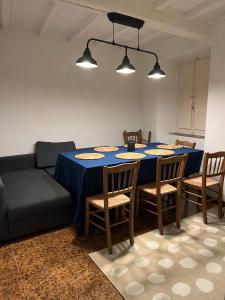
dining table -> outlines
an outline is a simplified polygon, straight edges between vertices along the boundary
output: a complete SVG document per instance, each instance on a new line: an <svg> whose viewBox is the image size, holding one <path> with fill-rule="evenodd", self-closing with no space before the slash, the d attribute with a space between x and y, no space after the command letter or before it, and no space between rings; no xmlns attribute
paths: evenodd
<svg viewBox="0 0 225 300"><path fill-rule="evenodd" d="M82 232L85 219L85 201L86 197L102 193L103 191L103 166L110 166L132 162L135 160L126 159L122 159L115 157L116 154L127 152L127 147L123 146L118 146L118 150L113 152L104 152L104 157L100 159L86 160L76 158L75 155L83 153L96 153L95 148L80 149L70 152L62 153L58 155L55 174L56 180L70 192L74 206L73 221L78 227L80 232ZM170 156L188 154L184 176L187 177L195 173L199 173L203 155L203 150L184 147L177 149L173 149L174 153ZM140 185L154 182L156 177L156 167L158 155L146 155L143 159L142 157L139 171L137 184ZM164 143L151 143L142 148L135 149L135 152L140 153L144 153L146 150L157 149L157 146Z"/></svg>

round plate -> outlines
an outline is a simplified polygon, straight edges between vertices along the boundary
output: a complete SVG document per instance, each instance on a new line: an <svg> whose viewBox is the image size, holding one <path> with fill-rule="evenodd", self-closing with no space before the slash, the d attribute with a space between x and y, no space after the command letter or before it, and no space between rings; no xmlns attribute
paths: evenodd
<svg viewBox="0 0 225 300"><path fill-rule="evenodd" d="M135 143L135 148L143 148L148 146L144 144ZM126 147L127 147L127 144L123 145Z"/></svg>
<svg viewBox="0 0 225 300"><path fill-rule="evenodd" d="M174 151L170 150L169 150L153 149L152 150L148 150L144 151L146 154L153 155L157 156L158 155L160 156L163 155L161 156L166 155L171 155L175 153Z"/></svg>
<svg viewBox="0 0 225 300"><path fill-rule="evenodd" d="M112 146L100 146L102 147L98 147L94 148L95 151L100 152L111 152L118 151L119 149L118 147Z"/></svg>
<svg viewBox="0 0 225 300"><path fill-rule="evenodd" d="M115 155L116 158L123 159L131 159L133 160L137 159L141 159L145 157L146 155L142 153L131 152L127 152L125 153L120 153Z"/></svg>
<svg viewBox="0 0 225 300"><path fill-rule="evenodd" d="M162 145L158 145L157 148L162 149L178 149L182 148L182 145L168 144L164 144Z"/></svg>
<svg viewBox="0 0 225 300"><path fill-rule="evenodd" d="M100 153L83 153L75 155L75 158L83 160L92 160L104 158L105 155Z"/></svg>

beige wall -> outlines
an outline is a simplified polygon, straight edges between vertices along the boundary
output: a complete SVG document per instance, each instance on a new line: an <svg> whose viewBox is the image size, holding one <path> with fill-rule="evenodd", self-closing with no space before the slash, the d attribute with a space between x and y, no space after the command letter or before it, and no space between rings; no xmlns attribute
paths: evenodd
<svg viewBox="0 0 225 300"><path fill-rule="evenodd" d="M211 53L210 72L209 89L207 110L206 127L206 135L205 150L210 152L215 151L225 151L225 86L225 22L224 22L212 28L211 37Z"/></svg>
<svg viewBox="0 0 225 300"><path fill-rule="evenodd" d="M176 119L177 109L176 105L177 101L177 91L178 69L178 64L174 62L164 61L161 60L161 66L166 73L167 74L166 78L159 80L149 80L149 78L144 78L142 82L141 95L142 102L141 107L141 122L143 130L146 132L151 129L152 133L152 141L164 142L166 143L170 142L170 135L167 133L173 131L176 126ZM142 62L142 67L144 71L142 71L146 73L146 65L147 67L146 60Z"/></svg>
<svg viewBox="0 0 225 300"><path fill-rule="evenodd" d="M0 149L0 156L32 152L34 143L38 140L53 141L59 141L74 140L78 147L122 143L122 130L126 128L132 130L140 127L139 98L139 81L140 71L128 77L122 76L114 71L121 62L124 54L122 50L108 46L92 45L92 52L99 64L99 68L95 70L83 70L73 65L73 59L81 56L85 43L69 43L63 39L51 37L40 37L33 33L9 30L11 32L1 32L0 39ZM130 53L130 57L138 70L138 59Z"/></svg>

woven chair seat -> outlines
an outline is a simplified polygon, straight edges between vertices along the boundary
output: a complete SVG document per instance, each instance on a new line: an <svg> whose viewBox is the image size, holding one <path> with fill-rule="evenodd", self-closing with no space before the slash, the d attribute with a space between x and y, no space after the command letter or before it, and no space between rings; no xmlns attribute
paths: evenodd
<svg viewBox="0 0 225 300"><path fill-rule="evenodd" d="M149 184L141 186L138 187L139 190L156 196L157 192L155 183L151 184ZM161 185L161 191L160 189L161 195L163 195L173 193L177 191L177 188L169 184L165 184Z"/></svg>
<svg viewBox="0 0 225 300"><path fill-rule="evenodd" d="M127 204L130 202L130 198L127 196L123 194L121 194L108 198L108 205L109 209L117 207L123 205ZM87 197L87 201L94 206L100 209L104 209L104 195L102 194L97 194L99 195L90 196L92 197Z"/></svg>
<svg viewBox="0 0 225 300"><path fill-rule="evenodd" d="M200 189L202 188L202 176L197 176L199 177L188 178L190 179L186 179L182 182L185 184L187 184ZM206 187L209 187L214 185L218 185L219 183L220 182L212 178L207 178L206 181Z"/></svg>

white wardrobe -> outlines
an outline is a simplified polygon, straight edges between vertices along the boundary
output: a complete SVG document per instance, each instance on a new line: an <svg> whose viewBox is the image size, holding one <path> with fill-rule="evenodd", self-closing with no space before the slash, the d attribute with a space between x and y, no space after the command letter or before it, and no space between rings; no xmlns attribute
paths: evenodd
<svg viewBox="0 0 225 300"><path fill-rule="evenodd" d="M180 65L179 81L178 92L178 102L177 125L177 130L182 133L194 135L204 135L205 129L206 116L207 104L208 93L209 73L209 58L202 59L197 59L194 61Z"/></svg>

